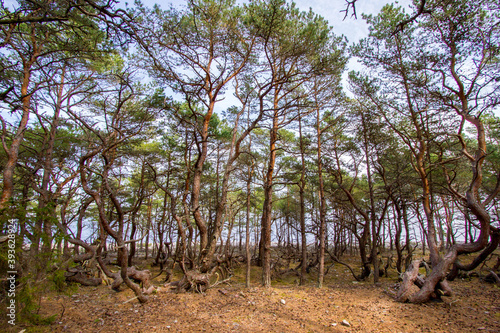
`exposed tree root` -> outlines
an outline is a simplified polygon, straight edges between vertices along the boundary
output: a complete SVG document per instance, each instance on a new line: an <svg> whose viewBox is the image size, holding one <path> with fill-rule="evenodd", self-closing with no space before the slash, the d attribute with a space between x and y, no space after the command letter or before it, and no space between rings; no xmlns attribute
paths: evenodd
<svg viewBox="0 0 500 333"><path fill-rule="evenodd" d="M201 273L196 270L189 270L191 271L186 271L182 279L178 281L175 281L168 284L169 288L175 288L177 292L181 292L194 291L200 293L205 292L210 286L210 281L211 273Z"/></svg>
<svg viewBox="0 0 500 333"><path fill-rule="evenodd" d="M147 295L151 294L154 290L154 287L151 283L151 274L149 270L137 270L134 266L130 267L127 267L127 279L124 281L121 271L115 273L110 271L99 256L97 258L100 266L102 270L105 275L114 280L111 284L111 288L116 291L118 291L121 285L125 282L126 285L132 289L137 293ZM147 302L147 297L138 295L138 297L141 302ZM129 280L131 279L138 282L142 285L142 289L133 282Z"/></svg>
<svg viewBox="0 0 500 333"><path fill-rule="evenodd" d="M127 277L137 282L139 282L142 286L142 292L147 295L151 294L153 292L154 288L151 283L151 274L149 270L138 270L133 266L127 268ZM124 282L120 272L115 273L111 273L111 277L115 279L111 285L112 290L119 290L119 288Z"/></svg>
<svg viewBox="0 0 500 333"><path fill-rule="evenodd" d="M88 275L87 271L82 269L83 268L77 267L79 268L68 268L64 275L66 279L66 281L71 282L75 282L80 284L84 286L97 286L101 284L103 279L99 278L95 278Z"/></svg>
<svg viewBox="0 0 500 333"><path fill-rule="evenodd" d="M403 275L403 280L400 286L400 288L396 296L396 300L399 302L407 302L410 298L413 293L412 287L418 277L419 269L421 260L416 260L411 263L409 268Z"/></svg>
<svg viewBox="0 0 500 333"><path fill-rule="evenodd" d="M422 265L428 272L428 266L423 260L414 260L411 264L407 271L403 275L403 280L400 285L398 293L396 297L396 301L401 302L421 303L429 300L430 299L439 299L443 296L452 296L452 291L447 280L443 279L438 282L434 283L434 290L428 290L426 298L422 296L422 290L429 287L427 279L432 278L436 279L436 276L432 277L425 277L419 273L419 269ZM416 285L419 289L414 288L413 285Z"/></svg>
<svg viewBox="0 0 500 333"><path fill-rule="evenodd" d="M175 281L165 285L165 286L176 290L176 292L183 292L192 291L200 293L204 293L206 290L230 279L232 275L232 271L227 266L226 261L219 258L215 258L217 263L209 272L203 273L198 270L186 270L181 260L180 266L184 273L183 279ZM210 281L216 275L216 281L211 284ZM226 279L219 282L220 278Z"/></svg>
<svg viewBox="0 0 500 333"><path fill-rule="evenodd" d="M91 272L92 268L96 269L95 265L96 251L97 246L88 244L80 240L76 239L69 239L70 243L83 247L86 251L85 253L79 254L73 257L64 263L63 266L66 271L64 275L67 282L75 282L85 286L97 286L102 283L102 279L97 277L91 276L93 275ZM78 266L74 267L69 267L71 262L78 264ZM88 263L85 265L83 264Z"/></svg>

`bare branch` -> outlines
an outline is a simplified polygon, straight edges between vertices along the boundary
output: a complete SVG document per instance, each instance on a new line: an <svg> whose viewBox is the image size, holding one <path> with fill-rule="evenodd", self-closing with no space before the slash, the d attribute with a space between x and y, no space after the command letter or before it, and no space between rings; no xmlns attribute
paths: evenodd
<svg viewBox="0 0 500 333"><path fill-rule="evenodd" d="M351 17L354 17L354 19L357 19L356 9L355 5L357 1L358 0L346 0L346 7L345 9L340 11L345 13L343 20L345 20L347 17L349 13L350 8L352 8L353 14L352 12Z"/></svg>
<svg viewBox="0 0 500 333"><path fill-rule="evenodd" d="M398 33L403 31L404 27L414 21L420 16L424 14L432 14L431 10L426 10L425 7L426 0L421 0L421 1L418 8L417 13L408 19L401 22L396 26L396 28L392 34L392 35L396 35Z"/></svg>

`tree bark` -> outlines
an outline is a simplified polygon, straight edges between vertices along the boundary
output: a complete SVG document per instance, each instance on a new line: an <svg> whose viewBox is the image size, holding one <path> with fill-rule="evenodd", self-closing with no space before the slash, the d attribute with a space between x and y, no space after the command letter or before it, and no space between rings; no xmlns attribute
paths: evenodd
<svg viewBox="0 0 500 333"><path fill-rule="evenodd" d="M305 151L302 133L302 118L303 117L299 116L299 136L300 144L301 166L301 173L299 183L300 214L300 224L301 246L301 265L299 285L304 285L307 272L307 239L306 235L305 214L305 202L304 195L306 183L305 176ZM319 285L322 278L318 278L318 283ZM320 273L321 276L321 270Z"/></svg>
<svg viewBox="0 0 500 333"><path fill-rule="evenodd" d="M260 256L262 263L262 285L265 287L271 287L271 234L272 212L272 205L273 183L274 173L276 158L276 143L278 139L278 99L277 92L275 92L274 101L274 105L273 122L270 131L269 152L269 156L267 170L264 182L264 196L263 213L261 221L261 248L262 252Z"/></svg>
<svg viewBox="0 0 500 333"><path fill-rule="evenodd" d="M21 93L22 115L15 134L12 140L10 147L7 147L4 137L2 135L2 144L7 156L7 161L4 167L3 174L3 187L0 199L0 212L7 208L14 191L14 170L16 166L20 147L23 140L25 131L28 123L31 106L31 99L32 95L29 91L29 86L31 82L32 68L33 64L36 62L41 51L42 46L35 43L32 49L32 53L29 59L25 59L22 55L21 57L23 61L23 77L21 87ZM40 244L33 244L32 251L35 256L39 252L36 247ZM36 32L31 31L31 35Z"/></svg>
<svg viewBox="0 0 500 333"><path fill-rule="evenodd" d="M326 201L324 191L323 171L322 154L322 144L321 137L322 131L320 125L321 125L320 118L320 111L318 107L316 111L316 115L317 149L317 166L318 170L319 190L319 218L320 222L319 239L319 265L318 284L318 288L322 288L323 284L324 277L325 271L325 250L326 244L325 240L326 226Z"/></svg>
<svg viewBox="0 0 500 333"><path fill-rule="evenodd" d="M253 158L251 164L248 168L246 187L247 192L246 195L246 205L247 203L246 212L246 221L245 236L246 234L245 242L246 264L246 287L250 289L251 283L251 262L250 239L250 216L251 194L251 185L254 167L254 163ZM249 136L249 142L248 146L249 152L251 149L251 136Z"/></svg>

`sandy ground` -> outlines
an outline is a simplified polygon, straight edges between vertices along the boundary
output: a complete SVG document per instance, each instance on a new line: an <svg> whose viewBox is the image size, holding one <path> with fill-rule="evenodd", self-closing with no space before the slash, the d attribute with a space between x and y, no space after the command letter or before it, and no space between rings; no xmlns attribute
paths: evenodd
<svg viewBox="0 0 500 333"><path fill-rule="evenodd" d="M53 293L41 298L40 315L56 315L54 323L47 326L16 326L14 333L26 328L25 333L34 332L271 332L494 332L500 332L500 287L485 283L476 278L469 281L458 280L450 283L455 293L454 298L448 298L443 302L433 302L422 305L396 303L390 295L397 289L396 279L384 279L376 286L369 282L355 283L340 267L329 274L334 278L326 283L323 289L315 289L313 278L306 287L296 286L295 281L284 283L276 282L273 288L254 287L246 290L240 277L227 284L221 284L203 294L187 293L176 294L161 288L144 306L136 300L129 301L135 295L127 288L120 292L111 291L108 286L82 287L64 295ZM159 286L161 282L160 276L155 281Z"/></svg>

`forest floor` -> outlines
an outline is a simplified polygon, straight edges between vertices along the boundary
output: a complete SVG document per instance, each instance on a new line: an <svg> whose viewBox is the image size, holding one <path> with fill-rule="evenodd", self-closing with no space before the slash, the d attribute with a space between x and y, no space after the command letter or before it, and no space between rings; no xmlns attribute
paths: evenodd
<svg viewBox="0 0 500 333"><path fill-rule="evenodd" d="M395 272L376 286L371 282L355 282L343 266L335 265L328 273L324 289L315 288L315 274L311 274L307 286L298 286L296 276L273 282L273 288L261 288L256 282L251 289L245 288L243 268L235 269L235 275L228 284L220 284L203 294L190 293L173 293L162 287L162 275L154 280L159 289L146 304L139 304L131 290L125 288L120 292L112 291L109 286L89 287L74 287L63 293L52 292L41 297L39 315L55 317L53 323L45 326L19 325L7 332L65 332L265 332L482 332L500 332L500 288L475 278L450 282L456 295L441 302L432 302L421 305L396 303L392 296L397 287L397 277ZM252 270L253 281L259 281L259 268Z"/></svg>

